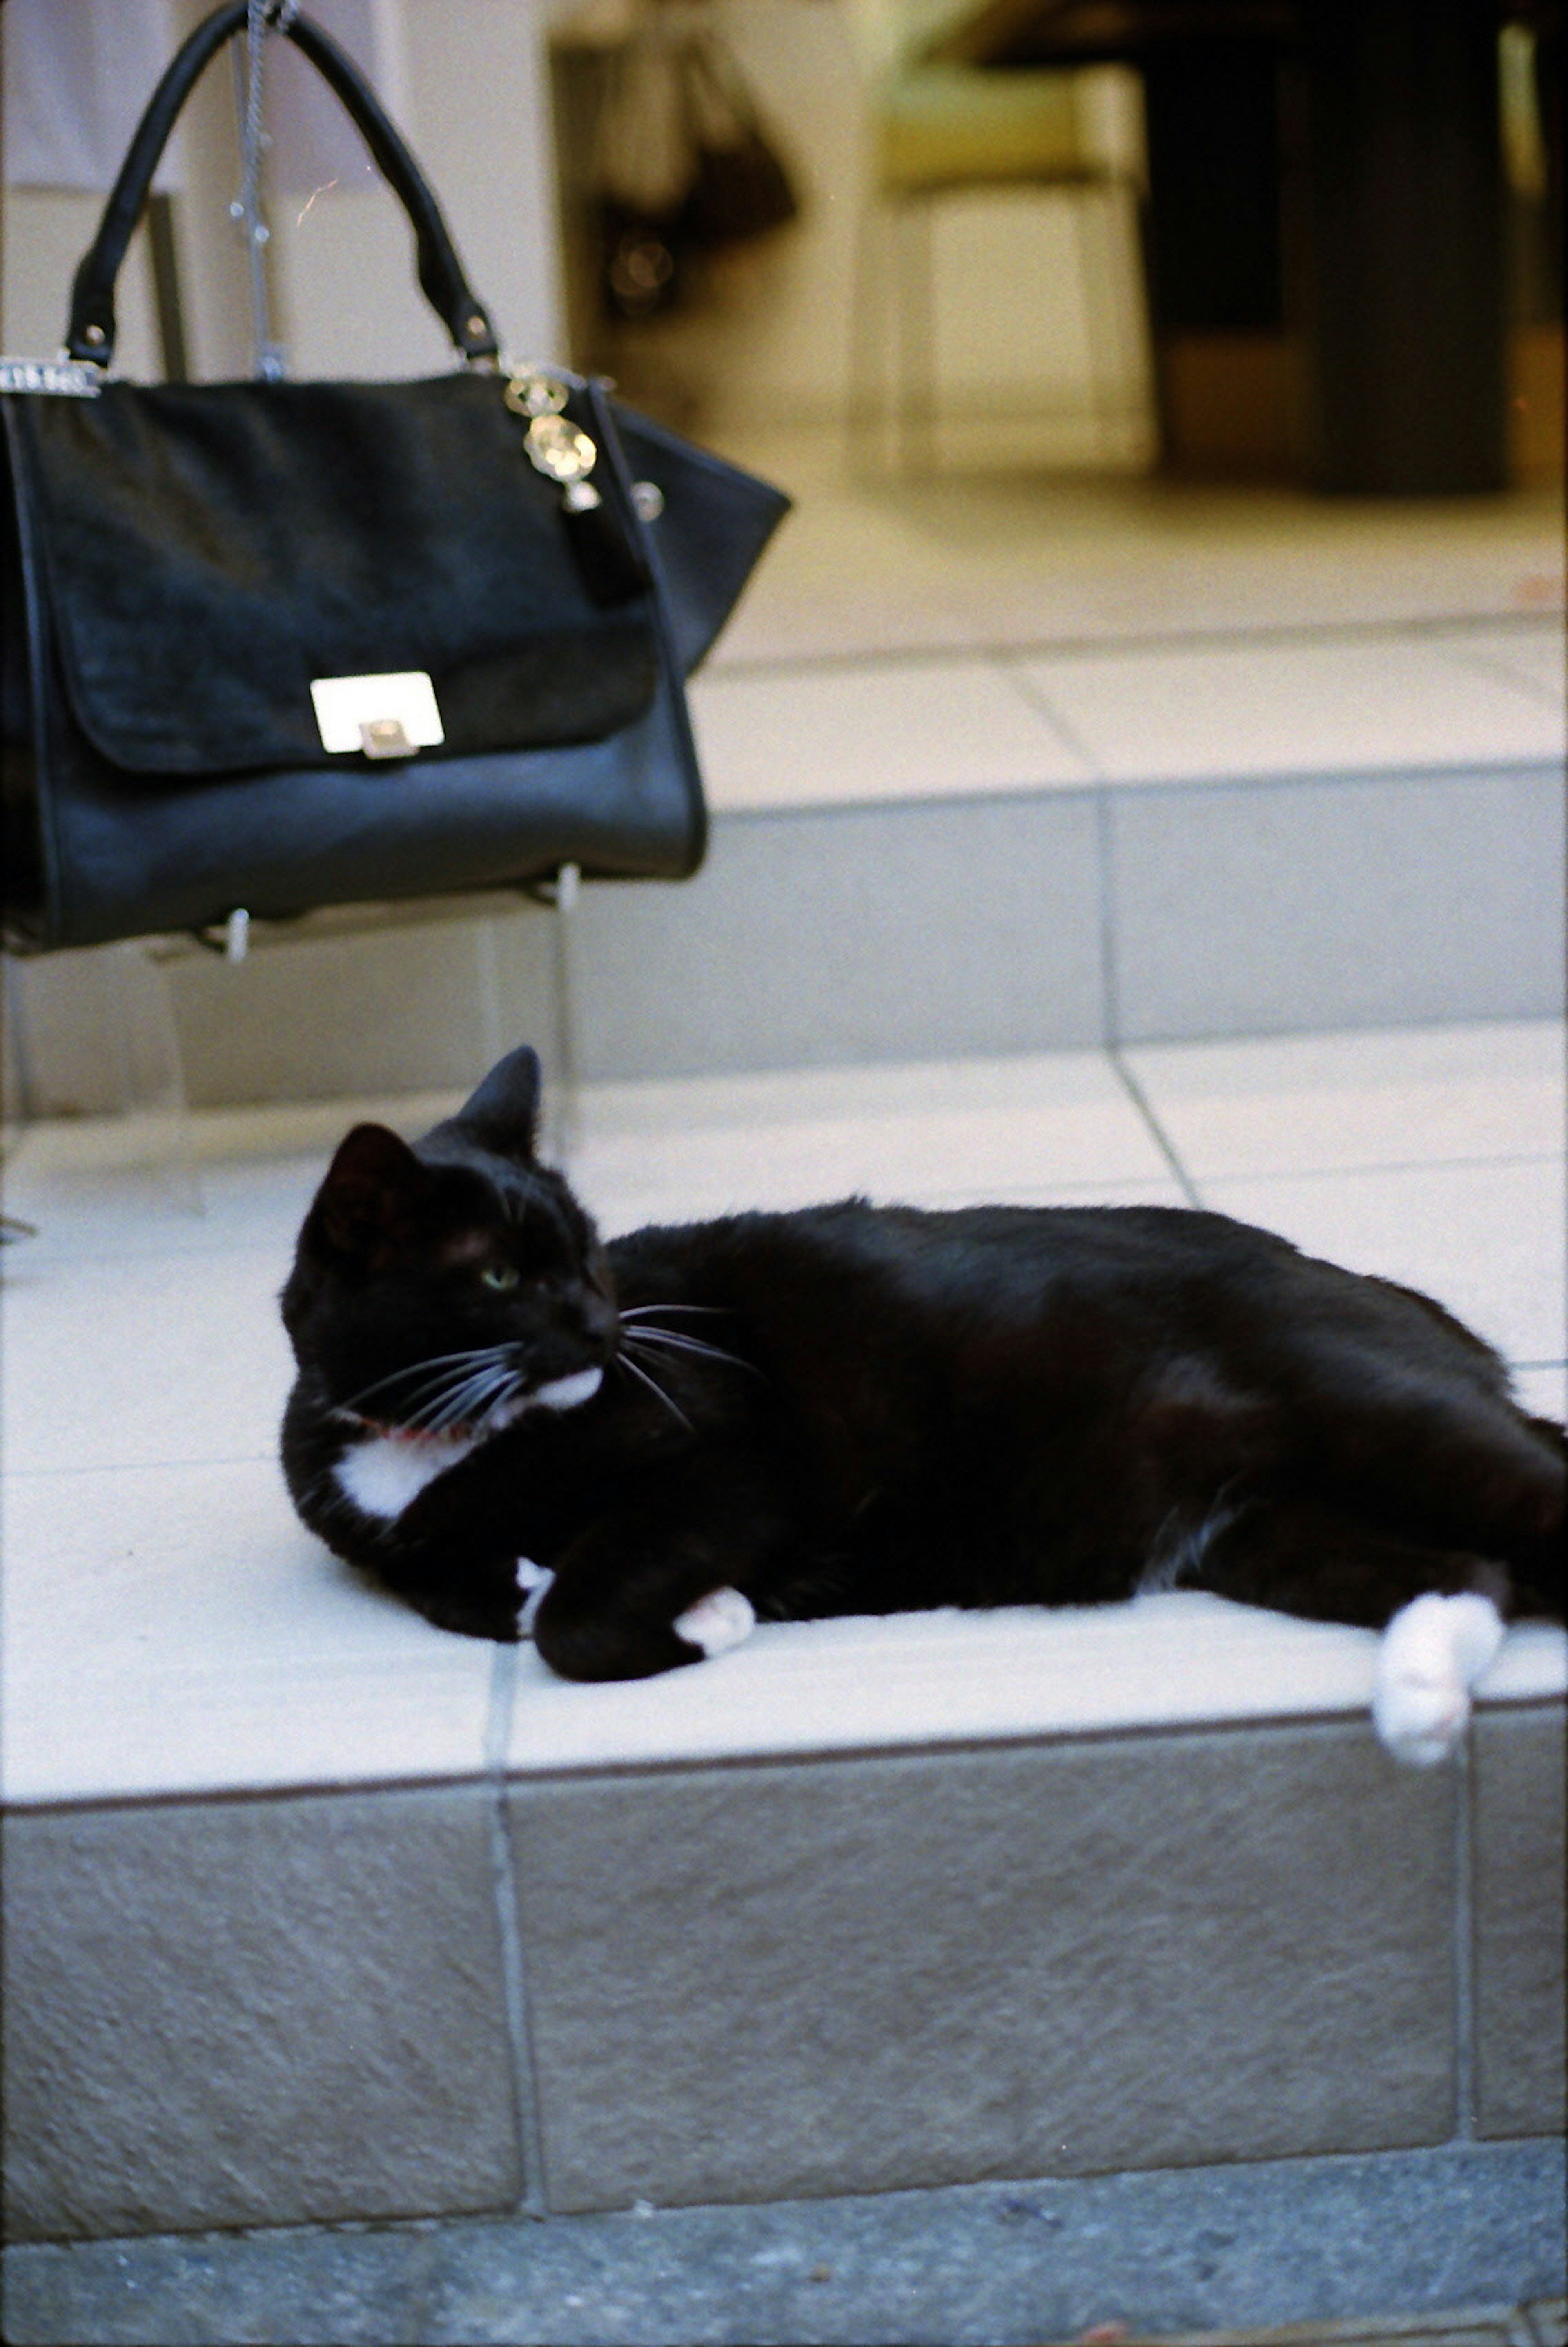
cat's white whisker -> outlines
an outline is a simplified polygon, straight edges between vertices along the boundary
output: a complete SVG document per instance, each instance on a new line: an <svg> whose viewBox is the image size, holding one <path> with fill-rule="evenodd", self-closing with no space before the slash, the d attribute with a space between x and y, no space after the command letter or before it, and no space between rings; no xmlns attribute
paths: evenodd
<svg viewBox="0 0 1568 2347"><path fill-rule="evenodd" d="M693 1431L691 1421L685 1412L647 1371L632 1359L623 1349L615 1357L617 1364L649 1389L688 1431Z"/></svg>
<svg viewBox="0 0 1568 2347"><path fill-rule="evenodd" d="M756 1365L740 1357L684 1333L650 1327L624 1331L623 1342L629 1346L655 1346L707 1358L761 1375Z"/></svg>
<svg viewBox="0 0 1568 2347"><path fill-rule="evenodd" d="M458 1415L463 1415L471 1398L488 1391L498 1372L494 1367L454 1376L450 1373L417 1399L417 1407L402 1410L396 1423L409 1431L432 1430L451 1420L449 1417L454 1402L459 1404Z"/></svg>
<svg viewBox="0 0 1568 2347"><path fill-rule="evenodd" d="M437 1416L457 1389L449 1378L430 1388L419 1390L408 1399L411 1406L402 1408L397 1422L406 1428L416 1430ZM462 1382L464 1386L469 1381L465 1378Z"/></svg>
<svg viewBox="0 0 1568 2347"><path fill-rule="evenodd" d="M1172 1509L1163 1521L1136 1583L1135 1594L1143 1595L1167 1593L1192 1580L1200 1570L1211 1543L1234 1522L1241 1512L1241 1504L1231 1501L1227 1495L1235 1487L1229 1483L1217 1493L1196 1525L1184 1518L1181 1509Z"/></svg>
<svg viewBox="0 0 1568 2347"><path fill-rule="evenodd" d="M455 1382L449 1378L423 1395L417 1407L402 1412L397 1423L404 1431L434 1431L445 1418L454 1399L466 1398L476 1387L475 1377L469 1375Z"/></svg>
<svg viewBox="0 0 1568 2347"><path fill-rule="evenodd" d="M481 1348L472 1348L450 1354L430 1357L389 1373L349 1398L344 1406L353 1410L374 1397L385 1395L388 1391L412 1379L422 1378L439 1386L446 1380L432 1373L445 1371L449 1377L461 1367L494 1362L505 1348L493 1344ZM422 1385L411 1399L419 1399L427 1389Z"/></svg>
<svg viewBox="0 0 1568 2347"><path fill-rule="evenodd" d="M732 1319L737 1316L731 1307L671 1303L626 1307L619 1311L619 1317L625 1324L651 1319L656 1315L686 1315Z"/></svg>
<svg viewBox="0 0 1568 2347"><path fill-rule="evenodd" d="M493 1405L509 1394L520 1382L518 1372L512 1368L495 1368L466 1378L428 1419L426 1430L434 1434L480 1419Z"/></svg>

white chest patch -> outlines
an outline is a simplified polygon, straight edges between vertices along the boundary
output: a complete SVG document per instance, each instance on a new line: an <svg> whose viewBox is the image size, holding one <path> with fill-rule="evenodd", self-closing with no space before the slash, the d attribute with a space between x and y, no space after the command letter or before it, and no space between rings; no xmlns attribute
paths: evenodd
<svg viewBox="0 0 1568 2347"><path fill-rule="evenodd" d="M332 1470L339 1486L353 1505L365 1514L385 1521L394 1521L434 1478L466 1456L475 1447L476 1436L430 1437L416 1440L381 1435L351 1446Z"/></svg>
<svg viewBox="0 0 1568 2347"><path fill-rule="evenodd" d="M467 1432L410 1438L378 1434L348 1449L332 1471L342 1492L361 1512L384 1521L395 1521L429 1483L472 1451L484 1436ZM597 1392L605 1378L602 1367L596 1366L542 1385L506 1408L492 1413L484 1433L495 1433L534 1407L561 1412L585 1404Z"/></svg>

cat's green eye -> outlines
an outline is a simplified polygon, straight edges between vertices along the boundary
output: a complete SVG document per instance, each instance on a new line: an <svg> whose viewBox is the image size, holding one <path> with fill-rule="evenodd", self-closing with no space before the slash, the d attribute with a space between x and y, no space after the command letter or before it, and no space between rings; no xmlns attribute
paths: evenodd
<svg viewBox="0 0 1568 2347"><path fill-rule="evenodd" d="M483 1283L490 1288L500 1291L511 1290L518 1285L521 1275L515 1266L508 1264L496 1264L484 1266L480 1275Z"/></svg>

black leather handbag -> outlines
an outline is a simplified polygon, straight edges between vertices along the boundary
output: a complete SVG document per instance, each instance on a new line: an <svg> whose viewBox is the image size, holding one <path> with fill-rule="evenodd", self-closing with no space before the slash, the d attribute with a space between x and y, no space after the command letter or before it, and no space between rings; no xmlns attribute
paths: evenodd
<svg viewBox="0 0 1568 2347"><path fill-rule="evenodd" d="M683 878L701 861L707 825L683 684L717 634L789 501L779 492L619 405L598 381L503 363L489 315L469 289L438 207L412 155L350 57L304 15L280 25L345 103L412 221L420 282L464 364L453 373L417 382L237 382L145 386L113 378L116 277L169 130L205 64L247 23L247 0L227 0L185 41L151 98L76 281L61 363L0 362L5 481L0 503L0 568L7 614L3 704L5 941L34 952L313 909L530 884L570 863L590 876Z"/></svg>

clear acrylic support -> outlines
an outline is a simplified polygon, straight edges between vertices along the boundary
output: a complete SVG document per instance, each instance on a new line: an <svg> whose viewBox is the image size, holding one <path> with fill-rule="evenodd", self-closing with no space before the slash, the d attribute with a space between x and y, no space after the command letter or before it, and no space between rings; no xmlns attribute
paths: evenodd
<svg viewBox="0 0 1568 2347"><path fill-rule="evenodd" d="M33 1071L27 1015L15 962L8 953L4 956L4 1037L5 1055L4 1120L0 1129L0 1170L5 1166L22 1141L34 1113L37 1090ZM36 1225L8 1212L0 1211L0 1245L36 1235Z"/></svg>
<svg viewBox="0 0 1568 2347"><path fill-rule="evenodd" d="M170 1205L199 1215L204 1208L183 1066L174 1010L168 954L152 940L136 940L103 948L100 960L104 1031L126 1145L125 1161L155 1180Z"/></svg>
<svg viewBox="0 0 1568 2347"><path fill-rule="evenodd" d="M581 890L580 866L567 863L554 878L535 884L529 894L550 908L552 1029L545 1088L545 1101L541 1143L545 1159L568 1173L581 1146L580 1083L575 1018L574 916ZM475 927L475 975L480 1040L484 1067L494 1066L516 1043L518 1033L513 986L507 980L506 916L481 920Z"/></svg>
<svg viewBox="0 0 1568 2347"><path fill-rule="evenodd" d="M580 868L570 862L560 868L553 892L554 989L555 1021L554 1042L555 1075L547 1126L547 1150L553 1163L569 1174L581 1149L581 1110L575 993L575 936L574 917L581 888Z"/></svg>

